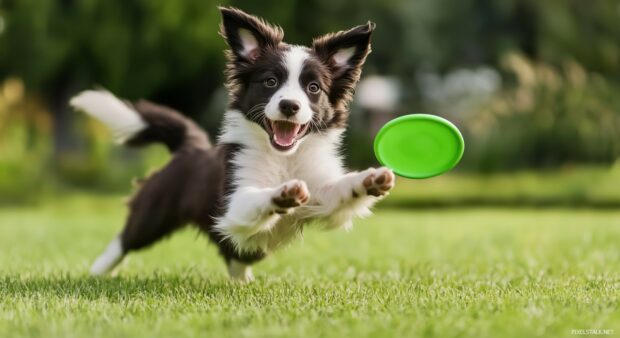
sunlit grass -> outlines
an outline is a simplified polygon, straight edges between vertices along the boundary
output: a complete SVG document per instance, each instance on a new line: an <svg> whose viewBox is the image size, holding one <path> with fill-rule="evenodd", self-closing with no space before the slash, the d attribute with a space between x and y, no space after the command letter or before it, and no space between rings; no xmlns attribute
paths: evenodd
<svg viewBox="0 0 620 338"><path fill-rule="evenodd" d="M95 279L85 276L88 265L120 228L125 214L120 198L75 196L47 202L43 206L0 210L0 336L93 337L214 336L325 337L362 336L391 337L417 336L440 337L465 336L488 337L570 336L570 329L595 328L620 330L619 288L620 278L620 211L504 209L379 210L375 216L357 223L353 232L324 232L308 229L304 239L254 267L257 281L249 286L228 282L222 262L205 239L189 229L144 252L133 255L116 278Z"/></svg>
<svg viewBox="0 0 620 338"><path fill-rule="evenodd" d="M552 170L524 170L512 172L483 174L477 173L452 173L425 180L410 180L402 179L386 204L403 206L424 205L472 205L539 206L543 205L612 208L620 207L620 189L616 189L620 183L620 160L616 165L609 167L569 167Z"/></svg>

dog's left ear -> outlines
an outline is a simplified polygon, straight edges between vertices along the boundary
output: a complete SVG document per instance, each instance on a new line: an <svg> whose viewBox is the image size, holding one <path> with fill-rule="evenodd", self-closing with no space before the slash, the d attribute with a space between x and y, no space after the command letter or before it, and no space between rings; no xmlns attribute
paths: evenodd
<svg viewBox="0 0 620 338"><path fill-rule="evenodd" d="M222 22L220 26L220 33L225 39L229 45L233 54L237 61L246 62L254 62L266 48L276 48L283 38L283 32L281 28L269 24L261 19L246 13L238 9L230 7L219 7L222 17Z"/></svg>
<svg viewBox="0 0 620 338"><path fill-rule="evenodd" d="M375 28L374 22L369 22L365 25L357 26L349 30L325 35L313 40L313 47L315 52L328 67L332 73L332 84L330 96L330 101L333 103L343 100L346 105L350 100L361 73L361 68L364 63L367 56L371 51L370 40L371 34Z"/></svg>

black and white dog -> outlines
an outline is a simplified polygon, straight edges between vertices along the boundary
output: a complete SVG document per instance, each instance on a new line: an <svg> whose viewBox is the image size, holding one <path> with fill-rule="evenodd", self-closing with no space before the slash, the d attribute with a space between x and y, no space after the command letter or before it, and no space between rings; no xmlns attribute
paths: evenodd
<svg viewBox="0 0 620 338"><path fill-rule="evenodd" d="M71 106L100 120L110 128L118 142L131 146L160 142L169 148L173 157L166 166L145 180L129 203L130 212L124 229L92 266L91 273L97 276L111 271L127 253L147 246L189 223L197 225L218 247L227 264L231 277L245 281L253 279L250 265L299 235L304 225L312 221L322 222L328 228L351 228L353 217L368 215L370 207L389 192L395 181L393 173L385 168L345 173L339 150L348 117L348 106L365 60L370 51L370 37L375 25L370 23L317 38L311 48L284 43L282 29L234 8L221 8L222 19L221 33L230 46L226 74L230 100L217 145L211 145L206 134L195 124L178 112L146 101L127 103L104 91L84 91L71 100Z"/></svg>

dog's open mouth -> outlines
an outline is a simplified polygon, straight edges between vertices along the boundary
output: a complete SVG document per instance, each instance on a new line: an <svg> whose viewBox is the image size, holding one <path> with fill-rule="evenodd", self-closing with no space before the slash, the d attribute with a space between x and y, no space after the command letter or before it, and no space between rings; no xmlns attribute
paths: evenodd
<svg viewBox="0 0 620 338"><path fill-rule="evenodd" d="M307 130L308 124L300 124L283 120L277 120L275 121L267 119L266 122L272 145L278 150L285 151L292 148L300 138L304 136Z"/></svg>

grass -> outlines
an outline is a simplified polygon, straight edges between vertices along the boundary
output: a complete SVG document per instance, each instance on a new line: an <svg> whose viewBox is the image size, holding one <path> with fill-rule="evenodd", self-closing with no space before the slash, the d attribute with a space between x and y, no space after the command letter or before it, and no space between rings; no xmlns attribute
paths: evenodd
<svg viewBox="0 0 620 338"><path fill-rule="evenodd" d="M549 170L524 170L513 172L504 172L488 174L455 172L424 180L401 180L387 204L394 206L466 206L470 205L505 206L560 206L567 207L620 208L620 191L617 187L620 180L620 160L612 166L607 167L601 166L580 166Z"/></svg>
<svg viewBox="0 0 620 338"><path fill-rule="evenodd" d="M620 204L620 161L610 166L580 166L543 170L524 170L483 174L460 171L453 171L441 176L423 180L400 180L396 189L384 205L395 207L479 206L528 207L544 206L619 209ZM40 168L50 169L45 164L35 165L24 171L23 163L39 163L42 157L37 152L27 152L28 156L7 154L0 158L0 207L44 203L60 194L73 194L86 191L116 194L127 191L127 182L136 177L143 177L155 168L159 168L170 159L167 151L161 147L151 147L146 150L125 150L121 152L103 152L100 158L83 159L79 157L65 156L62 161L55 161L55 170L47 171ZM5 154L0 143L0 153ZM115 164L122 161L122 166Z"/></svg>
<svg viewBox="0 0 620 338"><path fill-rule="evenodd" d="M229 282L215 249L193 231L185 231L151 249L132 255L118 277L98 279L86 276L87 266L119 229L124 216L120 198L89 196L62 197L39 206L0 209L0 337L188 337L192 336L233 337L339 337L348 336L401 337L405 336L448 337L470 336L479 337L571 336L570 329L611 329L620 334L620 211L604 210L473 208L469 209L379 210L375 216L357 223L352 233L307 230L305 238L254 267L257 281L249 286Z"/></svg>

